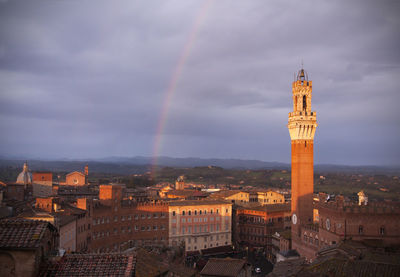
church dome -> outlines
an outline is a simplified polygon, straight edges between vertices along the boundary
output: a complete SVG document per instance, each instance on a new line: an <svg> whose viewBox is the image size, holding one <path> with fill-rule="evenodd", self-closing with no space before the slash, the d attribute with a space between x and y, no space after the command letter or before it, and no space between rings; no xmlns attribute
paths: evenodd
<svg viewBox="0 0 400 277"><path fill-rule="evenodd" d="M29 172L28 165L29 164L25 163L24 162L23 171L18 175L16 183L21 184L31 184L32 182L32 174Z"/></svg>

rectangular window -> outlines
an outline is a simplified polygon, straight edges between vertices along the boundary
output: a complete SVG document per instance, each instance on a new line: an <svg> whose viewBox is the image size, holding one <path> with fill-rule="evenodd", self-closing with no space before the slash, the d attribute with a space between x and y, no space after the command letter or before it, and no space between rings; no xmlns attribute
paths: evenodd
<svg viewBox="0 0 400 277"><path fill-rule="evenodd" d="M182 218L182 223L185 223L186 221L186 219L184 218Z"/></svg>
<svg viewBox="0 0 400 277"><path fill-rule="evenodd" d="M188 228L188 233L191 234L192 232L192 227L190 225Z"/></svg>

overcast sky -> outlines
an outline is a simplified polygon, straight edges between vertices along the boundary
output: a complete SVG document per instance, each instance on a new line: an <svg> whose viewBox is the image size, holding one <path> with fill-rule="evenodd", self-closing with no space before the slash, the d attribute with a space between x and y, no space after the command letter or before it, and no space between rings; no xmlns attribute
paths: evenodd
<svg viewBox="0 0 400 277"><path fill-rule="evenodd" d="M158 154L175 157L234 158L290 162L290 139L287 127L288 113L292 110L291 85L294 73L300 69L302 60L313 84L313 110L317 111L318 125L314 149L315 163L362 165L400 165L400 1L320 1L264 1L164 1L37 0L33 1L0 0L0 155L29 158L97 158L111 156L152 156L163 107L168 107ZM177 80L168 105L164 106L174 76Z"/></svg>

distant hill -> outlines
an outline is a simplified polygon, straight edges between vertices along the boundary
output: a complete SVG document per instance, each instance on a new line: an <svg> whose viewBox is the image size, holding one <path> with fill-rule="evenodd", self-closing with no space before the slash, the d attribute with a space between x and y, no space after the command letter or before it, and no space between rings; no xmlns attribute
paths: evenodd
<svg viewBox="0 0 400 277"><path fill-rule="evenodd" d="M47 170L57 172L69 172L77 170L82 171L85 165L89 163L89 170L93 172L119 174L123 175L128 174L141 174L150 170L153 159L149 157L144 157L139 156L135 157L109 157L101 159L83 160L28 160L29 166L33 171ZM290 164L275 162L268 162L256 160L226 159L181 158L164 157L163 156L157 159L157 163L158 167L168 167L187 168L207 166L215 166L227 169L271 170L275 169L280 170L290 170ZM328 172L344 173L377 174L400 175L400 166L357 166L337 165L321 164L315 166L315 173L330 173ZM14 167L21 168L25 160L19 159L10 159L2 158L0 161L0 167Z"/></svg>

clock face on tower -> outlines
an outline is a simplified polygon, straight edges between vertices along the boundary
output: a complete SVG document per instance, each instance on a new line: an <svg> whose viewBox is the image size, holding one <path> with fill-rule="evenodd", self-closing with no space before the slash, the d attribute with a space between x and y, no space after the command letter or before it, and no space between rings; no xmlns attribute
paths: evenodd
<svg viewBox="0 0 400 277"><path fill-rule="evenodd" d="M294 213L292 216L292 223L295 224L297 223L297 215Z"/></svg>
<svg viewBox="0 0 400 277"><path fill-rule="evenodd" d="M326 220L326 228L329 232L331 226L330 221L330 220L328 217Z"/></svg>

